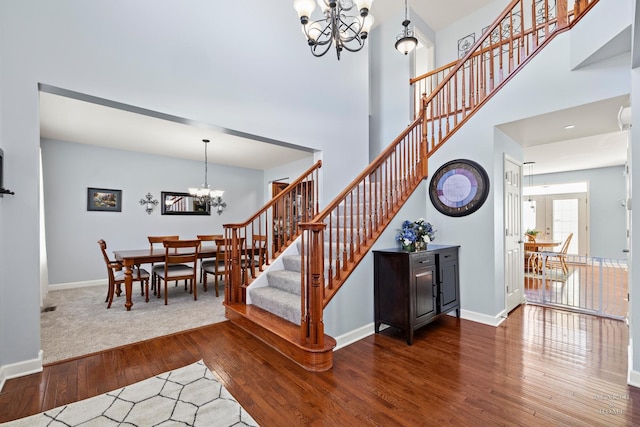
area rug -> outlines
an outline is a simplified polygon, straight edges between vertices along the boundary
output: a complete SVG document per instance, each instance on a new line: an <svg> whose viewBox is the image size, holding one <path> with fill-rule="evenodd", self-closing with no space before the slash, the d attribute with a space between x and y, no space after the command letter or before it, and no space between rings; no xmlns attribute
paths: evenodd
<svg viewBox="0 0 640 427"><path fill-rule="evenodd" d="M139 286L134 287L132 311L126 311L124 307L125 295L114 299L112 307L107 310L105 301L106 285L48 292L41 315L41 344L43 352L43 363L47 364L104 350L227 320L224 314L224 287L220 286L220 296L216 297L212 285L206 293L200 284L198 291L198 299L194 302L192 294L184 291L184 286L170 286L168 305L164 306L164 298L159 299L151 294L148 304L141 295Z"/></svg>
<svg viewBox="0 0 640 427"><path fill-rule="evenodd" d="M4 427L71 426L117 426L121 425L136 426L180 425L185 426L258 426L254 420L222 385L201 360L195 363L98 396L52 409L42 413L0 425Z"/></svg>

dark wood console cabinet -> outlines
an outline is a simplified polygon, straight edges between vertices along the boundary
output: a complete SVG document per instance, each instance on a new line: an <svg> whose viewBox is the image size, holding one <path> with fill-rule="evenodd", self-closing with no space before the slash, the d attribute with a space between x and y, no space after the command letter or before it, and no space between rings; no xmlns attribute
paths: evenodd
<svg viewBox="0 0 640 427"><path fill-rule="evenodd" d="M413 343L414 331L441 316L455 309L456 317L460 316L458 246L429 244L426 251L408 252L398 249L374 250L374 299L375 333L379 332L382 323L405 331L409 346Z"/></svg>

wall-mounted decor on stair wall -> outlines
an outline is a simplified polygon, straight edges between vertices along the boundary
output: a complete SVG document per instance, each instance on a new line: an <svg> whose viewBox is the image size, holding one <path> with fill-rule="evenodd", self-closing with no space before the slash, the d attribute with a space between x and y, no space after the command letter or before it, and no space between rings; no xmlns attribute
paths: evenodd
<svg viewBox="0 0 640 427"><path fill-rule="evenodd" d="M446 163L440 167L432 177L429 187L429 194L431 201L437 210L448 216L457 217L468 215L479 209L486 200L489 192L490 183L488 175L482 166L472 160L458 159Z"/></svg>

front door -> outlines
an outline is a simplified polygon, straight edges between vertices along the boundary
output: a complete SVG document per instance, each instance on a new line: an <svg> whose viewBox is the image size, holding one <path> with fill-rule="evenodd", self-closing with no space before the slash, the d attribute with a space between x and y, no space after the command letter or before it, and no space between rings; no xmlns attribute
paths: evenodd
<svg viewBox="0 0 640 427"><path fill-rule="evenodd" d="M524 301L523 284L524 277L523 270L523 237L521 212L522 206L521 194L522 174L522 165L505 155L504 166L504 194L505 250L505 285L506 299L505 310L507 314Z"/></svg>

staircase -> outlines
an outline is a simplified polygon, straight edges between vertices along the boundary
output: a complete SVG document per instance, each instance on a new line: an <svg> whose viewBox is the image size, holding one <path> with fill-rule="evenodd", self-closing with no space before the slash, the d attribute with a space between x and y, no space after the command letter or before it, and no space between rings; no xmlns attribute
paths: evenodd
<svg viewBox="0 0 640 427"><path fill-rule="evenodd" d="M323 311L405 202L428 175L427 164L428 158L535 55L558 34L569 29L596 4L598 0L513 0L464 57L458 61L412 81L421 106L414 122L329 204L319 213L316 204L310 210L306 199L310 188L318 188L303 176L285 189L283 199L274 200L245 224L225 225L225 234L231 250L225 250L225 263L230 266L225 275L225 296L226 316L230 321L248 331L308 370L323 371L332 368L335 340L324 333ZM302 192L304 218L298 218L300 210L289 207L288 236L285 244L271 235L271 240L280 242L264 264L250 270L242 259L252 253L248 242L242 250L234 250L238 241L252 242L252 234L270 232L270 223L268 212L284 200L299 200Z"/></svg>

